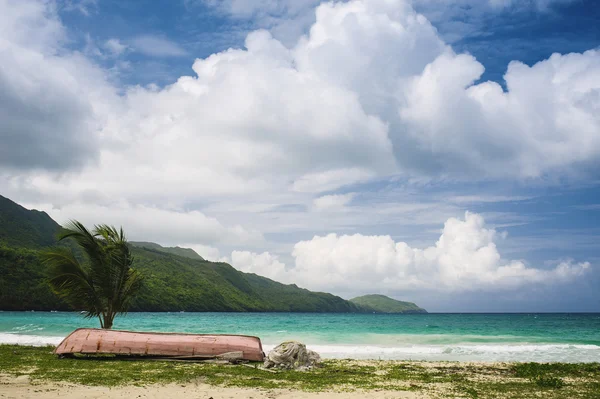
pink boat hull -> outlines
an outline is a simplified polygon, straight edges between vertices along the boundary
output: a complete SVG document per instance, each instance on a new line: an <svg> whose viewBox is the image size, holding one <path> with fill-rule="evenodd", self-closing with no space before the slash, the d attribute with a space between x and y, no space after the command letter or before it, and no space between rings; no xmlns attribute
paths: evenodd
<svg viewBox="0 0 600 399"><path fill-rule="evenodd" d="M54 353L60 355L80 353L81 354L108 354L175 357L182 356L194 357L204 357L216 356L231 352L243 352L243 360L256 361L263 361L264 355L259 337L236 335L213 335L169 333L137 332L82 328L74 331L57 346Z"/></svg>

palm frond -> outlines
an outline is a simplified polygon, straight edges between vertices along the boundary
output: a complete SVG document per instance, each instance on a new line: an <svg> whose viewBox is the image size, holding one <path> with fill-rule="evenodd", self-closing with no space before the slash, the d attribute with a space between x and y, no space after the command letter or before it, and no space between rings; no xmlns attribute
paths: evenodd
<svg viewBox="0 0 600 399"><path fill-rule="evenodd" d="M118 303L115 309L118 313L126 313L135 295L143 285L143 277L140 272L134 269L129 269L122 285L120 289L118 299Z"/></svg>
<svg viewBox="0 0 600 399"><path fill-rule="evenodd" d="M94 229L94 236L98 238L102 243L104 254L104 263L101 267L92 269L97 281L98 288L107 299L108 306L111 311L119 311L115 308L119 301L118 297L121 285L127 271L131 265L131 258L129 254L129 249L125 242L121 240L120 235L114 227L106 225L96 225Z"/></svg>
<svg viewBox="0 0 600 399"><path fill-rule="evenodd" d="M54 292L65 299L68 303L77 308L86 310L86 317L99 317L102 328L111 328L115 314L126 312L129 305L142 284L142 278L139 272L131 268L133 260L123 229L103 224L95 226L91 232L80 222L73 220L68 223L65 230L59 235L59 240L72 239L84 251L87 262L84 268L69 250L64 248L54 248L44 252L42 256L44 263L48 266L51 286Z"/></svg>
<svg viewBox="0 0 600 399"><path fill-rule="evenodd" d="M70 250L66 248L57 247L44 250L40 255L42 262L48 269L48 279L51 289L60 297L64 299L72 306L77 309L85 309L87 317L93 317L98 316L101 311L101 304L88 274Z"/></svg>

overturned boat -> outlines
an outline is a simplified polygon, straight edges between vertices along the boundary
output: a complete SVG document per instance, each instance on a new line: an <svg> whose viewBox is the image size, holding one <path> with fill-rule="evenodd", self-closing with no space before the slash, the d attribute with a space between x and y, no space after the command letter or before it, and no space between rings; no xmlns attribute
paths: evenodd
<svg viewBox="0 0 600 399"><path fill-rule="evenodd" d="M187 360L222 358L256 361L264 361L264 354L259 337L238 335L165 333L121 331L101 329L80 328L74 331L57 346L54 353L63 356L78 354L97 355L112 354L122 356L140 356L152 358L163 358Z"/></svg>

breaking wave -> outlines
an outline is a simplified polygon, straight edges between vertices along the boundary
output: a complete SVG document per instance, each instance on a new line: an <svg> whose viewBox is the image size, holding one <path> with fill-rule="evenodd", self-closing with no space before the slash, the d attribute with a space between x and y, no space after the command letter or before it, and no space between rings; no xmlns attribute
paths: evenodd
<svg viewBox="0 0 600 399"><path fill-rule="evenodd" d="M0 344L24 345L33 346L43 346L52 345L57 346L65 337L47 336L42 336L21 334L5 333L0 333Z"/></svg>
<svg viewBox="0 0 600 399"><path fill-rule="evenodd" d="M600 346L592 345L546 344L516 344L504 345L487 344L483 345L422 345L387 347L368 345L308 345L309 349L316 351L324 358L337 359L362 359L403 360L456 361L496 362L558 362L575 363L596 362L600 361ZM265 353L275 345L263 345Z"/></svg>

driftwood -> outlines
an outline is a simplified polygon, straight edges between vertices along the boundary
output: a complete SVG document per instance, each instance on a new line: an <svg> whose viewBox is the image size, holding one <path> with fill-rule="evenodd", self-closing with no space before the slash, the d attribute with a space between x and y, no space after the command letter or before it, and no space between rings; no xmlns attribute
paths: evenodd
<svg viewBox="0 0 600 399"><path fill-rule="evenodd" d="M244 366L252 368L259 370L268 372L273 373L278 373L278 371L273 370L262 367L256 367L255 365L247 364L241 364Z"/></svg>
<svg viewBox="0 0 600 399"><path fill-rule="evenodd" d="M318 365L321 361L319 354L313 351L307 349L305 345L299 342L293 341L286 341L277 346L269 352L264 362L264 367L267 368L292 369L301 370L308 370Z"/></svg>

